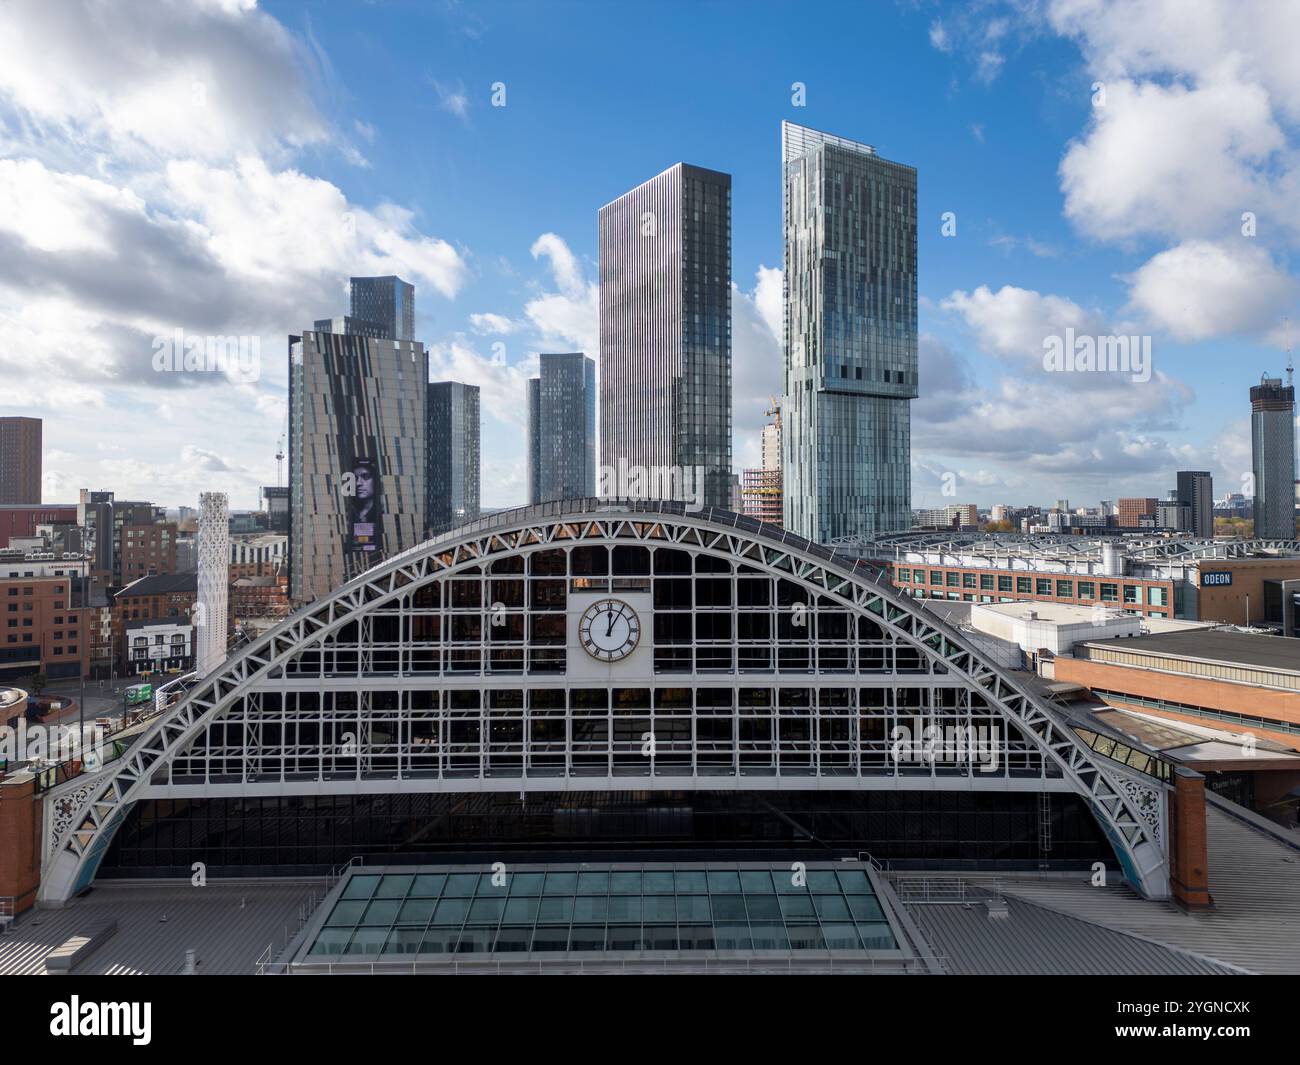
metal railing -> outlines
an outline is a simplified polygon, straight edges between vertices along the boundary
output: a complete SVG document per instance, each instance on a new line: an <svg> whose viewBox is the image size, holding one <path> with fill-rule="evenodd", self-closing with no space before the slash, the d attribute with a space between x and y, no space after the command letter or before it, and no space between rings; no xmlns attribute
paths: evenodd
<svg viewBox="0 0 1300 1065"><path fill-rule="evenodd" d="M894 886L900 900L906 905L964 904L1002 898L1001 880L973 881L957 877L922 877L902 876L894 879Z"/></svg>

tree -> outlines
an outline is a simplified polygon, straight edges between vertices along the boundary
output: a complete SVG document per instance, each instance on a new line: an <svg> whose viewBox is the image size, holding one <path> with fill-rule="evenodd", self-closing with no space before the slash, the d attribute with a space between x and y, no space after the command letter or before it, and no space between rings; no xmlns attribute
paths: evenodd
<svg viewBox="0 0 1300 1065"><path fill-rule="evenodd" d="M38 672L30 677L27 681L28 690L38 696L48 683L48 677L42 672Z"/></svg>

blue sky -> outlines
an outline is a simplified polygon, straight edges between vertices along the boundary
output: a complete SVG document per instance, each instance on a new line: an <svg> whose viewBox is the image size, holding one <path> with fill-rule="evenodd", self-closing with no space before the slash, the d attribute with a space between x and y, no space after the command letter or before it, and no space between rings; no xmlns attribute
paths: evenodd
<svg viewBox="0 0 1300 1065"><path fill-rule="evenodd" d="M1211 468L1217 495L1240 488L1250 465L1247 389L1263 370L1281 371L1282 315L1300 318L1292 259L1299 236L1300 168L1296 152L1300 75L1285 43L1300 37L1300 8L1287 4L997 0L978 3L478 3L69 0L63 5L20 2L0 11L0 260L0 355L9 385L0 411L46 417L46 499L72 499L83 486L179 505L212 488L231 492L233 506L254 506L258 484L275 482L274 449L284 421L284 334L345 308L348 273L397 272L417 285L417 336L429 345L436 376L470 380L483 388L483 504L523 502L523 386L542 350L596 350L596 212L600 205L680 159L732 173L736 467L755 463L765 397L781 383L779 122L786 118L865 142L919 170L921 397L913 406L913 503L1091 503L1120 495L1164 495L1177 468ZM176 330L260 338L257 380L154 372L149 360L153 338ZM1046 374L1042 342L1065 330L1150 336L1155 376ZM943 212L956 213L956 236L941 235ZM505 83L506 107L490 105L495 82ZM806 107L792 106L793 83L806 85Z"/></svg>

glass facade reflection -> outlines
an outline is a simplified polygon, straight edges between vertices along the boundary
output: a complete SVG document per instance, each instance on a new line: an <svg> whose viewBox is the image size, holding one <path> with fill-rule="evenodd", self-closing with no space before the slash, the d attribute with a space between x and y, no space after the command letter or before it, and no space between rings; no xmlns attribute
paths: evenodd
<svg viewBox="0 0 1300 1065"><path fill-rule="evenodd" d="M599 215L600 266L601 464L703 470L703 504L731 510L732 420L731 267L731 178L728 174L679 163L601 208Z"/></svg>
<svg viewBox="0 0 1300 1065"><path fill-rule="evenodd" d="M786 122L782 126L785 317L785 380L782 404L785 527L822 543L841 536L867 535L910 528L910 401L918 395L916 169L880 158L871 147Z"/></svg>
<svg viewBox="0 0 1300 1065"><path fill-rule="evenodd" d="M414 341L414 286L395 276L388 275L376 277L354 277L350 279L351 305L351 316L364 322L378 324L383 330L381 335L388 340Z"/></svg>
<svg viewBox="0 0 1300 1065"><path fill-rule="evenodd" d="M430 535L436 535L478 518L480 514L480 386L447 381L428 384L427 439L427 522Z"/></svg>
<svg viewBox="0 0 1300 1065"><path fill-rule="evenodd" d="M702 860L706 857L779 861L857 858L863 851L900 869L1086 869L1095 860L1114 866L1114 855L1084 801L1070 793L978 792L890 791L783 791L701 792L535 792L521 801L517 793L404 794L154 800L135 803L99 869L102 877L190 876L193 861L203 861L212 876L323 874L359 855L368 863L622 861Z"/></svg>
<svg viewBox="0 0 1300 1065"><path fill-rule="evenodd" d="M465 867L377 873L354 871L344 882L331 908L299 956L305 960L375 957L403 959L418 955L673 951L898 951L898 941L865 868L819 864L794 877L789 867L676 865L666 864L639 868L562 865L525 867L496 875Z"/></svg>
<svg viewBox="0 0 1300 1065"><path fill-rule="evenodd" d="M528 486L530 503L590 497L596 493L596 401L595 362L581 353L544 353L539 356L540 376L530 380L528 392Z"/></svg>

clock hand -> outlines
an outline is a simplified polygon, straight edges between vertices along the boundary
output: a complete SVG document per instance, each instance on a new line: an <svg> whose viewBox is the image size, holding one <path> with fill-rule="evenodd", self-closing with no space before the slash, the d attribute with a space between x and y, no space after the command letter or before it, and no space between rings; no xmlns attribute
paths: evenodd
<svg viewBox="0 0 1300 1065"><path fill-rule="evenodd" d="M606 635L607 637L612 635L612 629L614 621L614 614L613 614L612 605L607 611L609 619Z"/></svg>

